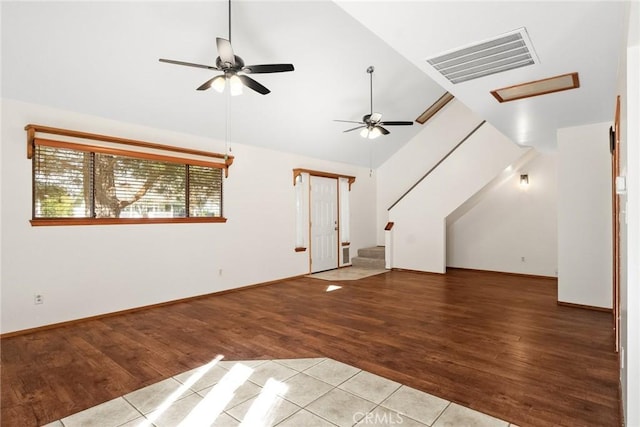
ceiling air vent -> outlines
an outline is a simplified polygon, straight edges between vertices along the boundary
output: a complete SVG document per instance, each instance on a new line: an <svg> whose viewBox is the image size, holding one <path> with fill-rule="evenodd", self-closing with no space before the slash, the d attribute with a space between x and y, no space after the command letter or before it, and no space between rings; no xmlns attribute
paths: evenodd
<svg viewBox="0 0 640 427"><path fill-rule="evenodd" d="M464 47L427 59L428 63L447 79L454 84L460 83L493 74L530 65L539 62L525 28L520 29L504 34L496 38L487 40Z"/></svg>

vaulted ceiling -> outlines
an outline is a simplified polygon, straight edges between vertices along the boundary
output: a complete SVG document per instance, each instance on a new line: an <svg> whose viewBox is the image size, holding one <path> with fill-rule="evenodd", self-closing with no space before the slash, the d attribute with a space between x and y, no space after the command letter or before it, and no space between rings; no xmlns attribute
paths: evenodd
<svg viewBox="0 0 640 427"><path fill-rule="evenodd" d="M627 2L584 2L332 1L232 1L232 41L235 52L248 64L294 63L295 72L253 76L273 92L264 96L246 89L244 95L230 98L214 91L195 91L200 84L214 75L211 71L160 63L158 57L207 64L215 64L215 38L228 36L227 2L2 2L2 96L137 124L215 138L264 147L368 167L380 165L420 130L422 125L389 128L392 134L373 140L362 139L357 132L342 133L351 126L333 119L360 120L369 110L369 77L365 69L373 64L374 110L383 113L383 120L413 120L447 90L517 143L553 150L556 128L612 120L618 60L623 40ZM425 58L520 28L525 27L540 60L538 64L454 85L445 80L426 64ZM571 72L579 72L581 88L499 105L489 90Z"/></svg>

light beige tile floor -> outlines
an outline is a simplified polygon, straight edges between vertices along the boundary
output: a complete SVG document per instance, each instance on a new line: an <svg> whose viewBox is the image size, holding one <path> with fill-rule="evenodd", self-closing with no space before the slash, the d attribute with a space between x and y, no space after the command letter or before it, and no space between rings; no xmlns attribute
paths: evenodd
<svg viewBox="0 0 640 427"><path fill-rule="evenodd" d="M390 270L382 269L372 269L356 267L347 267L311 274L308 277L332 281L339 281L358 280L363 278L388 272Z"/></svg>
<svg viewBox="0 0 640 427"><path fill-rule="evenodd" d="M508 427L509 423L331 359L319 358L249 361L228 361L217 358L210 363L59 420L47 425L54 427L90 426L109 427L198 427L202 426L285 427L365 427L369 426L416 427Z"/></svg>

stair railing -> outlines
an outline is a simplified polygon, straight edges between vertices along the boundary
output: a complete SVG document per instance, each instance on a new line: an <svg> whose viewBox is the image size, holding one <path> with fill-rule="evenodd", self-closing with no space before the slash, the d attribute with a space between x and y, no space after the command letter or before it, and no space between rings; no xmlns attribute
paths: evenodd
<svg viewBox="0 0 640 427"><path fill-rule="evenodd" d="M486 123L486 120L484 120L479 124L458 143L441 159L403 194L386 210L390 211L394 207L406 196L426 178L442 163L455 151L477 131L480 127Z"/></svg>

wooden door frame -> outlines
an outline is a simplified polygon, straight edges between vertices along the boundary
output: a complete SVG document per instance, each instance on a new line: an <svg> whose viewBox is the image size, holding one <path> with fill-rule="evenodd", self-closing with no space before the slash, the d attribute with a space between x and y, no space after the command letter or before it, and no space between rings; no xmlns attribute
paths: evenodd
<svg viewBox="0 0 640 427"><path fill-rule="evenodd" d="M333 174L323 174L315 173L309 175L309 268L310 274L313 274L313 249L312 228L313 206L312 181L313 178L322 178L335 179L336 183L336 211L337 231L336 229L337 236L336 243L337 241L336 256L336 265L334 269L338 269L340 266L340 197L339 193L340 191L340 176Z"/></svg>
<svg viewBox="0 0 640 427"><path fill-rule="evenodd" d="M615 338L615 351L618 352L620 347L620 197L616 190L616 179L620 174L620 156L619 152L620 144L620 95L616 97L615 116L614 123L610 137L610 145L612 157L612 209L613 213L612 218L612 257L613 269L612 267L613 309L613 326Z"/></svg>

